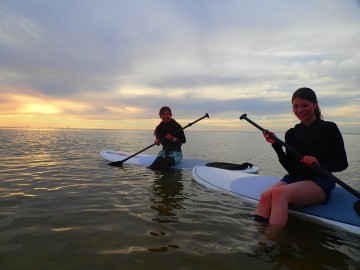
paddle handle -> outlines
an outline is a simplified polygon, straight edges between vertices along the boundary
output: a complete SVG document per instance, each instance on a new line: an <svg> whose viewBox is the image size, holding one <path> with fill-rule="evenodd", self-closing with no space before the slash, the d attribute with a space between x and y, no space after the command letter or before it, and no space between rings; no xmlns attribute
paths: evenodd
<svg viewBox="0 0 360 270"><path fill-rule="evenodd" d="M204 116L190 123L181 129L183 129L183 130L190 126L191 126L201 120L205 118L209 118L209 116L207 112Z"/></svg>
<svg viewBox="0 0 360 270"><path fill-rule="evenodd" d="M244 119L256 127L263 132L267 132L271 138L285 147L291 152L299 159L303 159L304 155L300 153L293 148L289 145L278 138L276 135L272 134L267 130L263 128L248 118L247 119L247 114L244 114L240 116L240 120ZM318 164L317 163L311 166L327 177L332 179L338 184L358 198L360 198L360 193L336 177L331 173L324 169Z"/></svg>

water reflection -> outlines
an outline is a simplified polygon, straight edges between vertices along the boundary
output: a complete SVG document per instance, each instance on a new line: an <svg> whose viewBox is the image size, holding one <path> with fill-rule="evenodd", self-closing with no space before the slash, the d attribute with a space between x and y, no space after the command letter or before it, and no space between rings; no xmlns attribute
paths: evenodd
<svg viewBox="0 0 360 270"><path fill-rule="evenodd" d="M158 212L158 216L152 220L160 223L170 223L179 222L179 218L176 213L178 209L184 209L181 203L185 198L182 192L184 188L182 181L182 176L181 170L170 169L160 172L156 172L154 183L153 185L154 197L150 199L154 204L150 208Z"/></svg>
<svg viewBox="0 0 360 270"><path fill-rule="evenodd" d="M359 269L360 265L360 261L356 262L356 258L359 258L360 246L358 240L354 239L353 243L344 243L343 236L339 237L336 231L331 231L298 219L293 219L287 226L283 227L275 226L267 224L258 224L257 229L264 237L258 241L254 248L253 253L249 253L248 256L267 263L278 265L272 269L281 269L284 265L292 269ZM342 246L347 250L340 252ZM328 252L318 252L324 250L324 246Z"/></svg>
<svg viewBox="0 0 360 270"><path fill-rule="evenodd" d="M168 169L163 171L155 171L155 179L152 186L154 192L154 196L149 200L154 204L149 207L157 212L157 216L151 219L154 221L161 224L169 224L181 222L177 212L181 209L184 209L182 202L185 198L183 191L184 188L181 170ZM160 247L154 247L147 249L151 252L161 253L169 251L171 249L178 249L181 247L179 245L172 243L164 243L163 241L167 241L169 240L164 238L161 242ZM164 231L155 232L153 231L149 233L153 237L164 237L168 234Z"/></svg>
<svg viewBox="0 0 360 270"><path fill-rule="evenodd" d="M205 188L192 181L191 172L184 170L157 172L134 166L126 166L126 171L110 169L98 154L103 149L117 149L132 152L149 144L149 131L80 130L0 130L0 138L2 145L0 171L0 259L1 269L145 269L153 268L172 269L360 269L360 236L354 236L338 231L324 231L320 226L298 221L290 222L289 227L274 238L258 231L247 217L255 209L237 199ZM261 174L277 176L284 173L278 162L273 162L274 153L271 147L265 147L261 134L209 132L189 132L189 141L184 147L185 154L194 158L215 159L220 156L222 161L232 162L247 161L259 166ZM358 136L349 141L345 135L351 165L339 179L351 180L350 185L359 190L359 152ZM157 153L158 149L154 147L149 154Z"/></svg>

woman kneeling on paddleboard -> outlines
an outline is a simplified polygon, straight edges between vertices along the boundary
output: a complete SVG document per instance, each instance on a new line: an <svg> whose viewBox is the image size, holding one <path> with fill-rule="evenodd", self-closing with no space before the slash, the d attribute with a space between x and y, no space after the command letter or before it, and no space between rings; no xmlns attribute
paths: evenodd
<svg viewBox="0 0 360 270"><path fill-rule="evenodd" d="M281 144L276 142L269 134L275 135L271 132L264 131L264 136L267 141L271 143L278 156L280 162L286 170L289 173L283 177L280 182L272 186L262 193L255 215L253 217L255 220L264 222L268 221L272 224L281 226L286 225L288 217L288 204L296 206L304 206L316 204L325 204L328 200L335 185L334 180L326 178L319 172L311 167L314 163L331 172L338 172L344 170L348 167L347 157L342 136L336 124L328 121L324 121L320 110L315 92L309 88L300 88L292 95L292 109L295 115L301 122L294 127L288 130L285 135L285 142L299 152L305 155L303 159L299 161L297 157L290 151L284 152Z"/></svg>
<svg viewBox="0 0 360 270"><path fill-rule="evenodd" d="M158 156L152 164L147 168L155 169L155 170L167 168L167 167L179 164L182 160L183 156L182 154L181 145L186 142L186 138L183 129L179 123L175 121L172 117L172 112L170 108L165 106L160 109L159 114L162 121L160 123L156 128L154 134L156 138L154 144L158 145L162 144L163 148L158 154Z"/></svg>

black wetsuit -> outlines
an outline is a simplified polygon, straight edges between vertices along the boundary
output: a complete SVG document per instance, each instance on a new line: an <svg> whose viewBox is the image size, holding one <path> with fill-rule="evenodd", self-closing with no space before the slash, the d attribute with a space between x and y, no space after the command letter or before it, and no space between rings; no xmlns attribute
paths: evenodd
<svg viewBox="0 0 360 270"><path fill-rule="evenodd" d="M338 172L346 169L348 166L347 156L345 151L343 138L336 124L332 122L317 119L308 126L302 123L295 125L295 127L288 130L285 135L285 142L299 152L305 155L316 157L321 167L330 172ZM286 169L290 176L300 180L319 178L325 177L318 171L299 161L297 157L289 151L284 152L281 145L277 143L272 145L278 155L281 164Z"/></svg>
<svg viewBox="0 0 360 270"><path fill-rule="evenodd" d="M163 149L159 152L158 156L152 164L148 168L154 169L156 170L160 169L164 169L170 166L180 163L182 159L182 154L181 145L186 142L186 138L183 130L180 124L175 121L172 117L168 123L161 122L156 128L154 133L157 139L159 139L163 147ZM167 133L171 134L174 138L178 139L175 142L166 139L165 137Z"/></svg>
<svg viewBox="0 0 360 270"><path fill-rule="evenodd" d="M181 125L173 119L171 118L169 122L167 123L161 122L156 128L154 133L157 139L160 139L163 147L163 150L168 151L174 151L181 152L181 145L186 142L186 138L183 130ZM165 137L167 133L171 134L173 137L177 138L177 142L175 142L165 139Z"/></svg>

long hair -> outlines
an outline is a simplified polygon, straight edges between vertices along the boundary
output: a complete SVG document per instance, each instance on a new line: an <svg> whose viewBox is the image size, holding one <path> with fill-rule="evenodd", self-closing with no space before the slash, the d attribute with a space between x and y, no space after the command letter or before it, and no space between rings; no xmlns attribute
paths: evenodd
<svg viewBox="0 0 360 270"><path fill-rule="evenodd" d="M323 116L320 109L318 102L317 97L314 91L310 88L306 87L301 87L303 88L300 88L294 92L292 97L292 101L296 98L300 98L317 104L317 108L315 108L314 113L316 118L319 119L323 119Z"/></svg>

